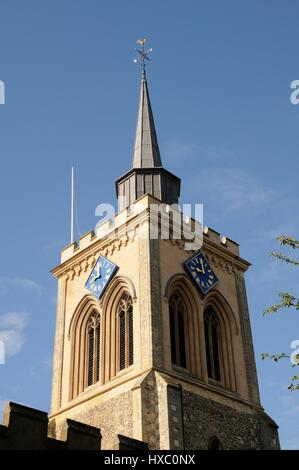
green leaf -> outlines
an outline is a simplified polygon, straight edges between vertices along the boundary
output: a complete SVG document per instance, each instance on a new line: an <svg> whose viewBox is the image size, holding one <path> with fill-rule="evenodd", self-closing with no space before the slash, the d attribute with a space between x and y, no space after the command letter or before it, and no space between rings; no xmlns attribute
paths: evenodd
<svg viewBox="0 0 299 470"><path fill-rule="evenodd" d="M289 246L293 248L294 249L299 249L299 241L294 238L294 237L282 235L278 237L277 238L277 239L280 243L281 246Z"/></svg>

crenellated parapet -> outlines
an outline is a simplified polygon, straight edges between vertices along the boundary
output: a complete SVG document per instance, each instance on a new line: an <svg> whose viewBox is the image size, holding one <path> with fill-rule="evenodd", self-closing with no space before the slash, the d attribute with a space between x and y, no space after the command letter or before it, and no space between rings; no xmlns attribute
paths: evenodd
<svg viewBox="0 0 299 470"><path fill-rule="evenodd" d="M41 411L36 409L12 402L8 402L4 414L3 423L0 427L0 450L100 450L102 436L99 428L70 419L65 419L60 432L60 440L56 439L55 421L49 422L47 413ZM148 447L146 443L124 436L115 434L115 450L125 450L147 449Z"/></svg>
<svg viewBox="0 0 299 470"><path fill-rule="evenodd" d="M111 256L122 248L133 242L138 238L144 237L143 227L145 223L157 224L157 237L164 240L163 231L169 228L169 237L167 241L187 252L191 256L195 251L186 250L186 242L190 241L195 232L195 220L191 218L186 222L180 211L166 205L160 206L161 202L149 194L145 194L132 206L116 214L113 221L107 220L97 226L96 233L92 231L86 233L80 239L64 248L61 253L61 264L53 269L52 273L57 277L65 274L70 280L91 268L99 255L107 257ZM239 244L227 237L222 237L218 231L205 227L201 236L205 255L217 266L231 273L236 269L245 272L251 264L240 258ZM152 209L155 205L159 207L159 213Z"/></svg>

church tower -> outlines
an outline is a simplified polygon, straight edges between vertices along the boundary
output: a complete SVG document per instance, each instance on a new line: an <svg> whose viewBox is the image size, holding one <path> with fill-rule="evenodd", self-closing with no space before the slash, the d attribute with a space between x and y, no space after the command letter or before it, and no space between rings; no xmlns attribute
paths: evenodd
<svg viewBox="0 0 299 470"><path fill-rule="evenodd" d="M140 98L132 169L116 180L118 211L113 221L107 221L64 249L61 254L61 264L51 271L58 280L57 314L52 387L51 424L54 435L59 439L65 417L101 428L103 449L112 449L118 434L147 442L151 449L279 449L277 426L265 413L260 403L244 276L250 264L240 257L239 244L229 239L220 239L219 233L210 228L204 231L202 248L194 250L189 242L194 220L183 218L179 207L180 179L164 168L162 164L146 78L145 64L148 57L143 41L139 41L142 70ZM165 226L169 226L170 236L164 236ZM184 235L178 236L183 229Z"/></svg>

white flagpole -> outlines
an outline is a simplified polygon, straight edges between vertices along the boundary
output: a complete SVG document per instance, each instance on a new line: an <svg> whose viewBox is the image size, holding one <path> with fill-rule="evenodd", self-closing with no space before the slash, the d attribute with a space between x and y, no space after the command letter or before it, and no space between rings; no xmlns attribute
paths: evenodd
<svg viewBox="0 0 299 470"><path fill-rule="evenodd" d="M74 167L72 164L71 171L71 245L74 241Z"/></svg>

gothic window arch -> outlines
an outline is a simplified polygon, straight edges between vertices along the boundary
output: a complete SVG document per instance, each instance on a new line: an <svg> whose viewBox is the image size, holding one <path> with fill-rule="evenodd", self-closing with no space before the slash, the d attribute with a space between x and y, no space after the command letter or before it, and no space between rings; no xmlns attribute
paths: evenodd
<svg viewBox="0 0 299 470"><path fill-rule="evenodd" d="M223 448L223 447L220 440L215 436L213 436L210 440L208 446L208 450L222 450Z"/></svg>
<svg viewBox="0 0 299 470"><path fill-rule="evenodd" d="M101 382L102 376L101 363L102 365L102 340L103 336L102 319L102 315L97 301L89 296L85 296L78 305L70 322L68 337L71 341L70 386L69 395L69 399L73 399L81 393L88 387Z"/></svg>
<svg viewBox="0 0 299 470"><path fill-rule="evenodd" d="M168 307L164 323L166 330L164 351L165 357L165 365L173 370L194 377L202 378L204 372L202 363L200 329L199 321L200 313L200 306L197 300L197 293L192 283L185 274L178 273L174 275L168 280L165 290L165 296L168 300Z"/></svg>
<svg viewBox="0 0 299 470"><path fill-rule="evenodd" d="M208 377L213 380L219 382L223 382L223 364L222 341L222 335L220 323L218 317L213 308L209 306L206 309L204 313L204 330L205 338L206 360Z"/></svg>
<svg viewBox="0 0 299 470"><path fill-rule="evenodd" d="M93 311L88 321L87 326L87 371L86 369L87 377L87 387L96 383L100 380L101 351L101 322L100 315L97 311Z"/></svg>
<svg viewBox="0 0 299 470"><path fill-rule="evenodd" d="M224 387L234 392L239 391L239 382L236 373L236 363L240 349L240 343L239 328L234 313L225 298L215 290L207 295L204 300L200 300L198 294L186 275L179 273L172 276L166 284L165 295L168 299L168 309L164 324L167 332L164 350L165 358L165 365L171 369L211 383L211 385Z"/></svg>
<svg viewBox="0 0 299 470"><path fill-rule="evenodd" d="M102 359L103 368L102 375L102 383L106 383L113 379L120 373L124 373L128 369L130 370L136 363L135 350L134 331L138 326L138 317L135 317L134 306L134 301L136 294L134 286L131 280L126 277L119 276L113 280L106 291L102 305L102 313L103 325L102 325L104 344Z"/></svg>
<svg viewBox="0 0 299 470"><path fill-rule="evenodd" d="M218 293L213 292L206 298L203 310L202 327L202 338L204 346L203 351L203 357L205 357L205 372L206 380L215 385L219 385L234 391L238 391L238 379L235 364L237 359L236 355L240 344L239 329L234 314L226 300Z"/></svg>
<svg viewBox="0 0 299 470"><path fill-rule="evenodd" d="M118 360L117 369L120 371L129 367L134 364L134 342L133 319L133 303L131 295L127 292L124 292L119 301L117 311L117 318L118 340Z"/></svg>
<svg viewBox="0 0 299 470"><path fill-rule="evenodd" d="M181 296L177 290L169 297L169 322L170 328L171 350L171 361L173 365L181 367L185 369L187 368L187 358L186 335L186 319L187 313L186 306Z"/></svg>

